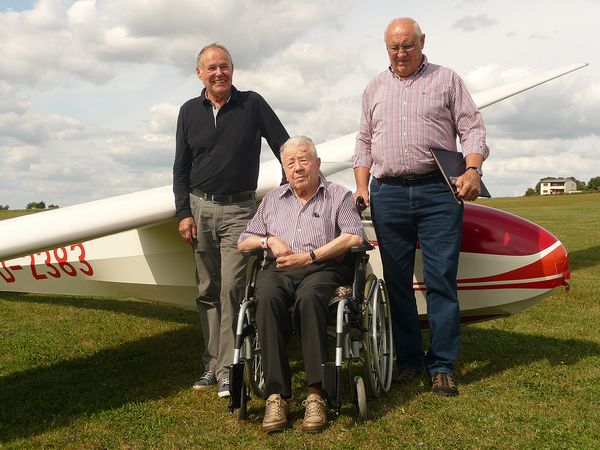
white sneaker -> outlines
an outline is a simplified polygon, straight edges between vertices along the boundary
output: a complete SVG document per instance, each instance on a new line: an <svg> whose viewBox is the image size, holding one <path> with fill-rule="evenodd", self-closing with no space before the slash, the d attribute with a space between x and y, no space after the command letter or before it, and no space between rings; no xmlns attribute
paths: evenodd
<svg viewBox="0 0 600 450"><path fill-rule="evenodd" d="M230 396L229 385L229 379L227 378L223 378L218 381L218 396L221 397L226 397Z"/></svg>

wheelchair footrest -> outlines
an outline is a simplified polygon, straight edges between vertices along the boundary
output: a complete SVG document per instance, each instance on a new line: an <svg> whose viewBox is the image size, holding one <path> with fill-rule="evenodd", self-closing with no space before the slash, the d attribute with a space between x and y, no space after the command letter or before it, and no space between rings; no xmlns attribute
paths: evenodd
<svg viewBox="0 0 600 450"><path fill-rule="evenodd" d="M244 361L240 361L240 362L230 365L229 370L229 377L230 397L229 408L231 412L241 407L241 396L246 394L244 387Z"/></svg>
<svg viewBox="0 0 600 450"><path fill-rule="evenodd" d="M323 384L322 386L328 397L329 406L333 409L339 409L341 405L340 396L340 388L339 371L334 362L328 362L322 365L323 369Z"/></svg>

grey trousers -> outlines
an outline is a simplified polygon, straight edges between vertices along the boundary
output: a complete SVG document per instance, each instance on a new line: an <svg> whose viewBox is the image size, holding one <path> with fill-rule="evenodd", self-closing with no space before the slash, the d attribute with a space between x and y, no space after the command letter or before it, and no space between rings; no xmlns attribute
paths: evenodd
<svg viewBox="0 0 600 450"><path fill-rule="evenodd" d="M255 199L237 203L225 204L211 202L190 194L190 202L194 219L197 225L197 241L194 249L196 264L196 278L198 289L198 296L196 300L204 342L206 348L202 356L204 370L214 371L218 379L228 377L228 370L233 358L234 333L238 307L244 291L247 259L236 249L238 239L257 209Z"/></svg>

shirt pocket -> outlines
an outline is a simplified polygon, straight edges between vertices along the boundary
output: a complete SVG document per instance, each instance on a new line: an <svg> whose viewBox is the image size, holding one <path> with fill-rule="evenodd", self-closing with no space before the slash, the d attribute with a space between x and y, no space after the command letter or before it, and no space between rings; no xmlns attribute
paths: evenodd
<svg viewBox="0 0 600 450"><path fill-rule="evenodd" d="M302 228L297 237L295 244L298 246L303 246L305 242L309 248L318 248L326 244L330 235L329 225L326 218L313 216L308 220L304 221Z"/></svg>
<svg viewBox="0 0 600 450"><path fill-rule="evenodd" d="M444 94L440 92L429 92L425 91L420 94L418 112L419 117L427 119L437 119L444 115L447 109Z"/></svg>

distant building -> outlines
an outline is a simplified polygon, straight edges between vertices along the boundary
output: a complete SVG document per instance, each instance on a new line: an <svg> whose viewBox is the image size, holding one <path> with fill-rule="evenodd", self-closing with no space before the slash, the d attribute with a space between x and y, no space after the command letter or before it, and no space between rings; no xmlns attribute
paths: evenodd
<svg viewBox="0 0 600 450"><path fill-rule="evenodd" d="M544 180L540 182L540 195L546 195L561 194L577 192L577 186L576 182L570 179L556 178L558 179L554 179Z"/></svg>

